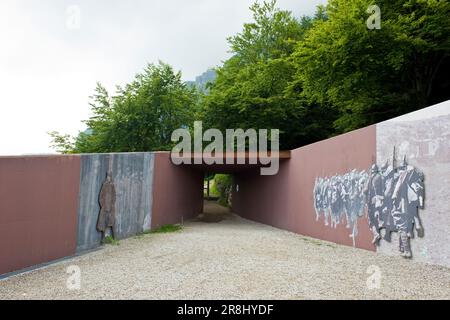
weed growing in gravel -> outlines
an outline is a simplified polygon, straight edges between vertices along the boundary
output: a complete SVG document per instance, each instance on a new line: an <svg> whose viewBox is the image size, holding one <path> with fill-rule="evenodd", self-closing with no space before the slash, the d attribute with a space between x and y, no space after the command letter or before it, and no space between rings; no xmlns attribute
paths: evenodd
<svg viewBox="0 0 450 320"><path fill-rule="evenodd" d="M179 224L167 224L169 225L164 225L153 230L147 230L138 234L133 238L138 239L140 239L144 237L145 235L161 233L171 233L179 231L183 229L183 226Z"/></svg>
<svg viewBox="0 0 450 320"><path fill-rule="evenodd" d="M120 244L118 240L115 239L110 236L108 236L104 238L103 243L103 244L118 245Z"/></svg>
<svg viewBox="0 0 450 320"><path fill-rule="evenodd" d="M179 231L183 229L183 226L179 224L167 224L169 225L164 225L158 228L153 230L152 230L146 232L152 234L155 233L170 233Z"/></svg>

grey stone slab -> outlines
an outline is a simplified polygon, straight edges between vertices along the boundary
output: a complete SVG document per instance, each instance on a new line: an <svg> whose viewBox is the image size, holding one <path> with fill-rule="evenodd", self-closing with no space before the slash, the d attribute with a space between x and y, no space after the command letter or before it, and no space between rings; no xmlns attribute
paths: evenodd
<svg viewBox="0 0 450 320"><path fill-rule="evenodd" d="M118 153L116 154L102 154L82 155L81 166L78 217L78 228L77 251L89 250L98 246L101 240L101 233L96 230L97 221L100 208L98 200L100 189L105 179L107 171L111 169L116 191L116 238L123 239L132 236L149 229L151 225L152 190L154 163L154 153Z"/></svg>
<svg viewBox="0 0 450 320"><path fill-rule="evenodd" d="M425 208L419 211L424 230L424 236L412 238L411 243L413 251L413 259L421 262L442 265L450 267L450 209L450 101L381 123L377 125L377 159L381 163L392 158L394 145L400 163L405 155L408 163L423 171L425 178ZM384 242L376 250L385 254L398 255L398 236L394 233L391 244Z"/></svg>

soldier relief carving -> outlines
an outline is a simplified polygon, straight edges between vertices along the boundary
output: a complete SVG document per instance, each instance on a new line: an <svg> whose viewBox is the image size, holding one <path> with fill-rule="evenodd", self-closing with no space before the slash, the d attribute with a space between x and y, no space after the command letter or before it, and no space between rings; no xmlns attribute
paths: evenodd
<svg viewBox="0 0 450 320"><path fill-rule="evenodd" d="M371 167L370 172L354 170L343 175L336 175L332 177L322 177L316 178L314 190L314 204L317 221L322 216L325 224L335 228L345 220L347 228L351 230L350 236L355 246L355 239L358 233L357 223L359 218L367 214L369 227L373 235L373 243L379 245L381 238L391 243L391 232L397 232L399 236L399 250L401 255L406 258L412 258L410 239L414 237L416 232L421 238L423 234L423 227L419 215L419 208L423 209L425 196L424 179L423 173L414 167L407 164L405 156L401 165L396 166L395 149L392 164L387 163L380 167L375 164Z"/></svg>
<svg viewBox="0 0 450 320"><path fill-rule="evenodd" d="M108 171L104 183L103 183L100 191L99 196L100 211L97 224L97 230L102 233L102 242L110 229L112 238L115 238L115 234L114 230L115 226L115 212L116 192L112 176L112 172Z"/></svg>

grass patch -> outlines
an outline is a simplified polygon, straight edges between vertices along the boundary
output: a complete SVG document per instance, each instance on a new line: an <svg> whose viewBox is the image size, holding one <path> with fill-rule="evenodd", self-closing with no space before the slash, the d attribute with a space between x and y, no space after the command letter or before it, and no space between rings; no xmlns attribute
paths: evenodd
<svg viewBox="0 0 450 320"><path fill-rule="evenodd" d="M179 224L167 224L169 225L164 225L153 230L152 230L145 232L149 234L162 233L170 233L179 231L183 229L183 226Z"/></svg>
<svg viewBox="0 0 450 320"><path fill-rule="evenodd" d="M145 236L150 234L167 233L171 233L179 231L183 229L183 226L179 224L167 224L169 225L164 225L153 230L147 230L137 234L137 235L133 237L136 239L141 239Z"/></svg>
<svg viewBox="0 0 450 320"><path fill-rule="evenodd" d="M116 245L116 246L120 244L118 240L115 239L110 236L108 236L103 239L103 244Z"/></svg>

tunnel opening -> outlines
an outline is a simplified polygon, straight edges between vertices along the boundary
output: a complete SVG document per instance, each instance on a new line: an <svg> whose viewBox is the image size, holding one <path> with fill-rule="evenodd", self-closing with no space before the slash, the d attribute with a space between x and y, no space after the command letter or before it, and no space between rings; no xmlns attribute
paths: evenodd
<svg viewBox="0 0 450 320"><path fill-rule="evenodd" d="M235 214L239 215L234 208L234 196L240 195L240 186L238 181L245 181L252 177L261 175L261 168L268 167L262 161L254 164L249 162L249 158L254 155L247 153L245 155L245 163L241 164L236 161L231 164L226 161L228 154L223 153L223 163L206 164L204 157L202 163L196 163L195 158L198 155L190 154L191 160L189 164L183 163L182 167L189 170L195 171L201 174L203 178L202 183L198 186L202 190L197 194L201 194L203 206L201 212L195 219L204 222L219 222L231 218ZM279 156L280 165L286 160L290 159L290 151L280 151ZM258 153L257 159L264 159L264 155ZM232 154L236 159L236 154ZM189 157L189 155L185 156L182 157ZM246 197L248 193L245 193Z"/></svg>
<svg viewBox="0 0 450 320"><path fill-rule="evenodd" d="M234 177L231 173L211 172L204 171L203 198L203 209L198 217L198 221L207 222L220 222L227 219L231 219L233 214L231 209L232 207L232 195L234 184Z"/></svg>

